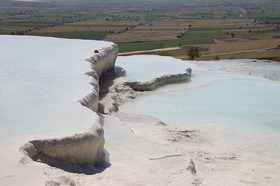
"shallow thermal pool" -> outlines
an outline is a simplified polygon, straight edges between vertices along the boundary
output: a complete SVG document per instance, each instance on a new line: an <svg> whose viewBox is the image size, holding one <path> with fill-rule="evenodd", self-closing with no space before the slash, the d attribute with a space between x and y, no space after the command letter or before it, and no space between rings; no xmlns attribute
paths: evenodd
<svg viewBox="0 0 280 186"><path fill-rule="evenodd" d="M176 65L181 65L182 70L190 66L193 70L192 81L183 84L171 85L146 94L121 106L120 111L126 113L135 113L156 116L171 126L184 129L198 129L214 138L228 140L243 143L246 149L262 154L275 156L279 156L280 150L280 113L280 83L256 77L234 73L230 73L218 71L208 71L207 69L199 68L187 62L183 64L178 60ZM161 57L154 57L154 62L150 61L148 66L146 61L142 62L143 68L139 67L141 62L136 63L137 68L132 68L133 62L130 63L122 61L116 64L126 69L128 65L131 74L142 74L143 77L147 74L153 74L157 64L160 69ZM128 74L126 79L130 79L130 74Z"/></svg>

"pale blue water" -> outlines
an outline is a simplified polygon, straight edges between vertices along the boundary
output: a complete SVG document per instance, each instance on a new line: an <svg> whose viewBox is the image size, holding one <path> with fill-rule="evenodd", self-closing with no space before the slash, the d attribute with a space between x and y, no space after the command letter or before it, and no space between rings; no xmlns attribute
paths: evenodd
<svg viewBox="0 0 280 186"><path fill-rule="evenodd" d="M135 113L155 116L167 123L169 127L174 127L184 129L196 129L206 134L218 139L226 139L242 143L249 149L261 154L266 153L280 155L280 126L280 83L266 80L261 78L235 73L221 72L213 72L206 69L199 68L185 61L181 68L186 68L190 65L193 69L193 74L191 82L175 85L170 85L147 94L125 104L120 107L120 111L124 113ZM137 69L129 67L133 71L144 76L150 73L154 73L144 66L147 64L144 61L142 71L138 62ZM153 69L160 69L159 63L152 63ZM126 63L123 62L119 65L126 69ZM132 61L130 65L134 65ZM129 75L125 78L129 79ZM160 61L160 56L157 60Z"/></svg>
<svg viewBox="0 0 280 186"><path fill-rule="evenodd" d="M146 96L140 97L133 101L126 104L122 107L122 111L139 112L146 114L154 115L180 126L190 126L210 124L222 124L237 127L248 128L255 127L260 128L263 130L280 130L280 99L278 98L280 94L280 84L275 82L251 80L223 80L217 82L202 86L188 89L160 92Z"/></svg>
<svg viewBox="0 0 280 186"><path fill-rule="evenodd" d="M168 74L181 73L187 72L186 71L186 69L190 67L189 64L185 63L181 60L170 57L163 57L152 55L134 55L136 56L118 57L117 60L116 65L121 67L125 69L126 71L126 77L119 78L119 81L146 81L150 80L155 77L157 77Z"/></svg>

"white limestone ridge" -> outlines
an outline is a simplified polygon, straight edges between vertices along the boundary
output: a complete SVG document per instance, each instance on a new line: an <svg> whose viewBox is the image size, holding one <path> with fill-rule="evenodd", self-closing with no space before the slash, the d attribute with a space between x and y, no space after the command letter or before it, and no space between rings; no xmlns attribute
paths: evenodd
<svg viewBox="0 0 280 186"><path fill-rule="evenodd" d="M135 81L133 82L125 82L124 84L125 86L129 86L131 88L135 91L150 91L155 89L163 85L173 83L180 82L188 80L191 76L192 71L191 68L187 68L189 69L186 69L186 73L165 75L155 78L154 79L150 81L140 82Z"/></svg>
<svg viewBox="0 0 280 186"><path fill-rule="evenodd" d="M95 112L97 112L99 97L99 78L106 72L114 69L115 63L117 57L118 49L116 43L111 46L94 51L94 55L87 60L87 61L91 63L91 67L92 71L86 73L86 75L90 75L92 78L91 84L93 87L92 92L87 95L78 101L84 106L87 107L93 111L96 119L91 127L86 131L82 133L69 136L61 138L55 138L38 140L34 140L30 141L23 146L20 151L24 156L22 157L21 162L30 162L33 160L39 160L46 163L53 163L61 161L77 165L93 164L95 165L103 162L105 157L104 150L104 133L102 125L103 121L101 117Z"/></svg>
<svg viewBox="0 0 280 186"><path fill-rule="evenodd" d="M87 107L95 112L98 110L99 92L99 77L100 77L106 72L111 70L113 71L114 70L115 62L118 52L118 48L116 44L115 44L110 47L104 48L98 51L96 50L94 55L91 58L87 59L91 64L92 71L85 73L88 75L92 76L93 78L91 82L91 84L94 88L91 93L86 96L79 101L82 105Z"/></svg>

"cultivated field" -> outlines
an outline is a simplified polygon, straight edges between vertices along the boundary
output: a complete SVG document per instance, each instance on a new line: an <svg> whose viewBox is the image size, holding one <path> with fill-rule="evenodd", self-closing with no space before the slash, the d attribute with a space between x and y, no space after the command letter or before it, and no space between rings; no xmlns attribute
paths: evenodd
<svg viewBox="0 0 280 186"><path fill-rule="evenodd" d="M270 48L277 48L279 44L280 32L280 2L271 0L259 0L258 4L250 1L233 0L225 1L221 0L205 1L201 0L193 1L189 0L183 1L178 0L172 1L163 0L145 1L131 1L133 2L110 0L105 2L100 0L84 1L63 1L59 0L35 2L29 1L16 1L2 0L0 3L0 34L25 35L33 35L57 37L77 39L85 39L106 40L116 42L119 46L119 52L124 52L143 51L173 47L180 47L180 50L167 52L163 55L172 55L177 57L186 58L187 49L193 46L199 47L202 55L199 59L208 59L214 56L237 58L241 56L247 58L260 57L264 57L268 58L280 56L277 50L271 53ZM249 51L259 49L258 55ZM241 54L240 51L248 51Z"/></svg>

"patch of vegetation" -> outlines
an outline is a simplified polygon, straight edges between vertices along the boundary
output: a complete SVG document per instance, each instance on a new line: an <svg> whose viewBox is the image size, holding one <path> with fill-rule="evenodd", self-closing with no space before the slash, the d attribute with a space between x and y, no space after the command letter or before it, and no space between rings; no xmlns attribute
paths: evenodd
<svg viewBox="0 0 280 186"><path fill-rule="evenodd" d="M216 60L220 60L220 57L218 56L214 56L214 58L212 59Z"/></svg>
<svg viewBox="0 0 280 186"><path fill-rule="evenodd" d="M124 43L117 43L119 47L119 51L120 53L124 52L143 51L148 50L152 50L162 48L179 47L185 45L204 44L213 44L213 40L211 39L204 39L198 40L200 39L194 40L183 39L183 40L164 41L160 42L142 42Z"/></svg>
<svg viewBox="0 0 280 186"><path fill-rule="evenodd" d="M163 56L171 56L170 52L168 51L160 51L159 50L158 55Z"/></svg>
<svg viewBox="0 0 280 186"><path fill-rule="evenodd" d="M117 43L119 48L119 53L125 52L140 51L147 50L151 50L155 49L162 48L162 44L158 42L141 42L137 43Z"/></svg>
<svg viewBox="0 0 280 186"><path fill-rule="evenodd" d="M187 54L190 59L193 60L196 58L201 56L200 52L198 47L192 47L192 48L188 50Z"/></svg>

